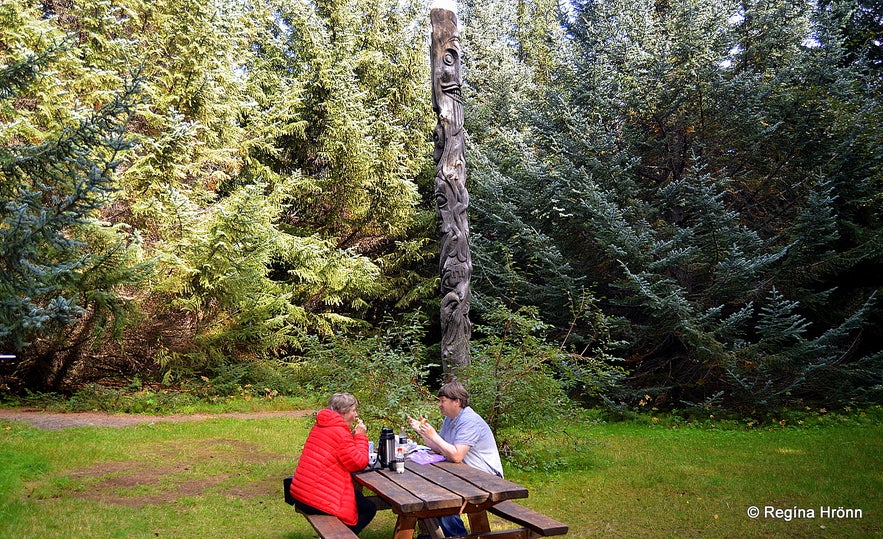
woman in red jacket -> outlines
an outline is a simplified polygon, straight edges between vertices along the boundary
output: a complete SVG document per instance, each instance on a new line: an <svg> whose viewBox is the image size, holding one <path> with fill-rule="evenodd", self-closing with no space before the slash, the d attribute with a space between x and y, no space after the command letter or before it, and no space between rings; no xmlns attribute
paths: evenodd
<svg viewBox="0 0 883 539"><path fill-rule="evenodd" d="M332 396L326 409L320 410L306 441L290 487L290 493L295 499L295 507L301 512L307 514L328 514L336 516L357 534L372 520L376 512L376 506L364 497L352 480L351 473L365 468L368 463L368 441L365 424L359 418L356 408L358 403L351 394L337 393Z"/></svg>

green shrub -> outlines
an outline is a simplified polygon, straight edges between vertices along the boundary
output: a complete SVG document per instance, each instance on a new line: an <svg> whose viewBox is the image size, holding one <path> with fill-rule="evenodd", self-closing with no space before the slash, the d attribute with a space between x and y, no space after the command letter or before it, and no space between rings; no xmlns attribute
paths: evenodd
<svg viewBox="0 0 883 539"><path fill-rule="evenodd" d="M313 390L328 395L337 392L350 392L360 401L360 412L364 419L382 421L385 426L399 427L405 425L406 416L439 414L431 404L433 396L424 385L434 364L427 357L426 348L421 341L426 332L426 319L418 314L402 322L389 323L375 334L357 338L337 337L325 339L314 338L308 343L303 357L292 363L292 368L298 381Z"/></svg>
<svg viewBox="0 0 883 539"><path fill-rule="evenodd" d="M547 342L542 336L548 327L540 321L537 308L525 306L514 313L501 305L486 314L490 326L476 326L476 333L484 336L472 342L472 362L466 372L474 407L488 422L494 431L511 427L535 428L549 424L558 418L572 416L574 403L569 397L568 390L577 386L601 394L621 378L620 370L601 361L568 352Z"/></svg>

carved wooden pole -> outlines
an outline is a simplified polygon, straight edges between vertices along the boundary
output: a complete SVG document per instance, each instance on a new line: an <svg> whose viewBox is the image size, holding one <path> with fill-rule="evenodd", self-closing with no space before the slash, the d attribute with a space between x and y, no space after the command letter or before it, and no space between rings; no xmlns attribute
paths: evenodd
<svg viewBox="0 0 883 539"><path fill-rule="evenodd" d="M461 72L458 22L453 2L436 2L429 13L432 25L431 56L432 84L432 105L438 120L434 133L434 158L436 163L435 192L438 216L440 223L441 328L442 334L441 351L445 377L449 380L457 377L470 362L469 342L471 335L471 324L469 317L471 294L470 284L472 271L467 214L469 199L465 184L466 177L465 160L465 137L461 96Z"/></svg>

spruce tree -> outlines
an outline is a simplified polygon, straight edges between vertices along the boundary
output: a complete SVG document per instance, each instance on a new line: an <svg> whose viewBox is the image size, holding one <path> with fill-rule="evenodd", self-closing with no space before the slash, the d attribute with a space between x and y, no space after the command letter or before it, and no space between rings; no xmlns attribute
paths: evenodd
<svg viewBox="0 0 883 539"><path fill-rule="evenodd" d="M833 293L839 271L853 271L859 253L876 253L873 241L849 247L842 236L854 222L852 203L867 200L869 183L840 182L857 169L868 179L879 172L866 124L876 99L860 108L855 100L863 75L843 68L837 48L816 48L811 38L820 28L810 8L785 2L725 3L581 2L568 20L573 62L561 68L539 104L535 130L539 159L500 160L492 156L498 170L531 170L537 180L531 193L511 189L517 199L496 215L544 235L568 264L560 267L570 279L599 283L599 294L607 300L606 313L620 318L620 336L628 345L633 384L670 405L723 398L732 407L762 400L771 406L799 395L828 398L807 372L824 372L840 353L839 372L874 364L874 349L847 345L873 311L868 286L856 287L845 296ZM790 378L758 371L750 392L733 372L747 350L788 363ZM765 320L781 316L803 320L800 345L770 338ZM843 143L862 139L860 160L847 165ZM813 252L812 271L805 271ZM511 260L525 255L516 249ZM867 385L875 378L859 377Z"/></svg>
<svg viewBox="0 0 883 539"><path fill-rule="evenodd" d="M57 389L64 383L68 372L76 367L79 356L65 352L89 345L124 325L129 303L123 288L143 279L138 238L125 228L104 221L102 212L116 197L116 171L133 146L126 130L139 99L138 81L132 80L114 94L107 88L77 95L59 88L56 73L70 72L86 78L96 74L83 61L69 38L42 19L40 11L6 3L0 9L4 61L0 73L0 113L4 119L0 135L0 346L5 351L21 353L13 382L34 389Z"/></svg>
<svg viewBox="0 0 883 539"><path fill-rule="evenodd" d="M515 369L496 372L504 378L489 384L501 391L493 398L518 398L512 384L525 375L536 383L548 382L541 373L547 368L568 391L594 399L609 391L621 374L614 366L618 363L610 334L610 320L600 308L594 282L579 273L546 228L549 166L538 158L535 123L548 96L555 92L556 80L569 61L570 46L560 23L565 15L557 2L534 1L505 2L491 0L468 2L463 16L464 86L464 106L468 145L467 151L474 275L473 312L477 322L475 335L476 371L482 377L499 367L493 342L508 331L509 321L536 312L535 335L513 334L511 346L536 349L537 338L542 343L535 354L516 360L530 372L532 362L542 355L549 364L536 371L539 380Z"/></svg>

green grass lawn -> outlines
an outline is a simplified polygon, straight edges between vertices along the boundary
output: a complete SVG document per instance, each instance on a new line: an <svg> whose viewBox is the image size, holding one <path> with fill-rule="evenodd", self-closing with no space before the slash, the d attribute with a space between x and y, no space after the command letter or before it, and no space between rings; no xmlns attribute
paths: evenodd
<svg viewBox="0 0 883 539"><path fill-rule="evenodd" d="M807 428L746 429L686 428L630 422L608 424L567 424L565 434L535 438L537 459L529 466L507 466L507 477L530 488L530 497L521 502L569 524L572 537L883 537L883 426L850 422ZM23 423L0 422L0 536L4 538L305 538L314 536L305 521L282 501L281 478L291 473L312 419L275 417L258 419L213 419L197 422L149 424L123 428L81 427L52 431L38 430ZM361 536L370 539L390 538L395 518L383 511ZM761 516L749 518L750 507L758 507Z"/></svg>
<svg viewBox="0 0 883 539"><path fill-rule="evenodd" d="M723 430L650 428L634 424L617 424L581 430L580 440L591 440L580 449L586 453L581 469L552 474L510 473L508 477L529 487L532 494L528 504L569 523L577 537L883 537L883 430L879 427L832 426L823 428L732 431ZM749 507L759 509L759 517L749 518ZM860 509L861 518L835 518L848 512L855 517Z"/></svg>

